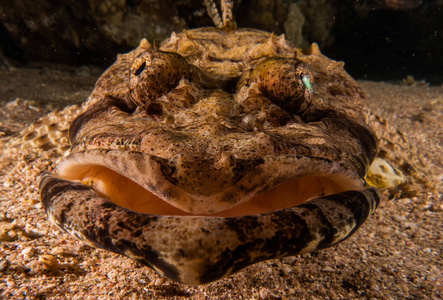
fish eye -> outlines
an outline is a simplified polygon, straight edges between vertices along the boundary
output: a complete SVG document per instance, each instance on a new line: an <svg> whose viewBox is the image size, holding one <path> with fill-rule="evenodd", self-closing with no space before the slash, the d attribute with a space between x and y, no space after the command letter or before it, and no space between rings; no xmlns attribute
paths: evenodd
<svg viewBox="0 0 443 300"><path fill-rule="evenodd" d="M297 59L273 58L267 58L258 64L251 73L250 82L256 82L261 93L283 109L292 114L301 114L306 110L312 99L314 83L312 74L307 64Z"/></svg>
<svg viewBox="0 0 443 300"><path fill-rule="evenodd" d="M159 97L166 94L177 86L182 78L188 76L189 72L189 65L184 57L174 52L166 52L158 50L148 50L136 57L131 66L129 80L130 95L129 99L137 106L141 106L149 103Z"/></svg>

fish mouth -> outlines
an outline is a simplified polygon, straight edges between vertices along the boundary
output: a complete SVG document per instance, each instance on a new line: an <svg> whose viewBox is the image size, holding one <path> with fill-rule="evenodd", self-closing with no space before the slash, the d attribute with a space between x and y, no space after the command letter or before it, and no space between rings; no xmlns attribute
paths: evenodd
<svg viewBox="0 0 443 300"><path fill-rule="evenodd" d="M222 171L215 175L214 180L205 183L212 186L193 188L186 187L188 180L183 183L173 182L178 175L171 175L172 165L176 164L164 159L142 153L113 150L101 150L95 149L69 155L63 158L57 167L57 173L61 178L88 186L100 196L119 206L138 213L155 215L233 217L261 214L297 206L311 199L335 194L351 190L361 190L365 188L365 181L356 174L327 159L283 157L267 157L253 162L247 161L236 161L228 173ZM246 164L250 170L237 174L231 169L244 169ZM213 187L219 183L223 187ZM174 169L173 173L180 172ZM209 168L206 172L212 172ZM306 169L307 164L310 168Z"/></svg>
<svg viewBox="0 0 443 300"><path fill-rule="evenodd" d="M326 196L317 197L296 206L265 213L232 217L185 215L158 215L138 213L117 205L101 196L90 187L78 182L68 181L46 172L40 177L39 182L42 204L50 220L58 227L92 246L124 255L149 267L170 280L191 285L205 284L219 280L255 263L266 260L307 253L335 245L353 234L375 210L380 200L380 192L375 188L370 187L360 190L350 190Z"/></svg>
<svg viewBox="0 0 443 300"><path fill-rule="evenodd" d="M367 186L362 176L365 170L345 160L343 164L325 157L327 152L318 157L287 155L265 155L258 158L240 159L229 153L211 159L200 155L193 156L161 157L139 151L114 148L109 149L98 148L81 151L73 149L58 162L55 175L47 173L41 176L39 185L42 203L48 217L56 226L92 246L124 255L149 267L170 280L192 285L204 284L219 280L255 263L266 260L307 253L332 246L352 235L374 211L380 200L379 190Z"/></svg>

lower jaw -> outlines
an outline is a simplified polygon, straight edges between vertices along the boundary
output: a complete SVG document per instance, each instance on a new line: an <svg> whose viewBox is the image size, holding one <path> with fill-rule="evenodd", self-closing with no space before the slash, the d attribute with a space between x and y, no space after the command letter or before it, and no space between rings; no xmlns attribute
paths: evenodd
<svg viewBox="0 0 443 300"><path fill-rule="evenodd" d="M156 270L160 274L174 281L194 285L203 284L218 280L254 263L268 259L302 254L329 247L347 238L361 226L369 215L373 213L380 200L380 193L374 188L369 187L359 191L347 191L311 200L298 206L268 213L230 218L197 216L160 216L136 213L120 207L99 196L91 188L81 184L61 179L51 174L46 173L38 180L43 207L54 224L90 245L125 255Z"/></svg>

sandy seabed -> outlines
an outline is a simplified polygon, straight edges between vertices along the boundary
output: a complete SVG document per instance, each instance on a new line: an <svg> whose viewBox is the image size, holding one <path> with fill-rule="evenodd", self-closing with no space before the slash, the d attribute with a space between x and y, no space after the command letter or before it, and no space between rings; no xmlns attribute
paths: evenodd
<svg viewBox="0 0 443 300"><path fill-rule="evenodd" d="M26 148L7 157L0 157L0 299L236 299L443 299L443 205L442 201L443 157L443 87L430 87L417 82L409 86L391 83L359 81L368 98L368 105L374 113L386 118L389 123L403 131L422 156L430 171L429 180L435 182L436 191L417 186L417 197L385 198L373 216L350 238L334 247L313 253L260 263L247 268L237 274L212 284L196 287L174 283L162 278L147 268L125 257L86 246L55 228L47 219L40 206L36 177L42 170L51 170L57 157L49 151L40 152ZM12 135L48 112L76 103L81 103L88 95L101 71L92 67L72 68L54 67L0 70L0 136Z"/></svg>

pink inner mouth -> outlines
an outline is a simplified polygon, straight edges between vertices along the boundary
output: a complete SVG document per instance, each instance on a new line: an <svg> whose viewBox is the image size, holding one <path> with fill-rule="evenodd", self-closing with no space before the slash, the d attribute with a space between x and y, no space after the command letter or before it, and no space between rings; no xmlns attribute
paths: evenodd
<svg viewBox="0 0 443 300"><path fill-rule="evenodd" d="M310 176L298 177L278 185L271 189L261 193L228 209L220 211L217 207L210 208L207 213L193 214L178 207L173 206L135 182L106 167L90 165L84 165L80 168L77 168L75 174L71 174L67 179L81 182L91 187L101 196L108 199L117 205L141 213L160 215L180 215L178 216L195 215L225 217L231 217L265 213L295 206L314 198L322 196L334 194L353 189L362 189L361 183L354 182L341 177L332 175L318 176Z"/></svg>

